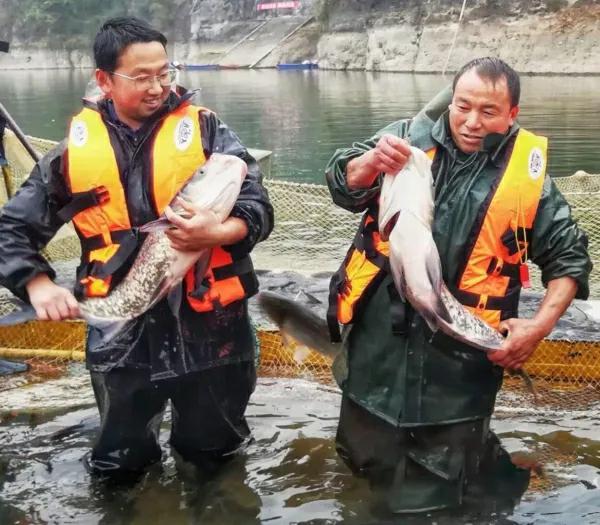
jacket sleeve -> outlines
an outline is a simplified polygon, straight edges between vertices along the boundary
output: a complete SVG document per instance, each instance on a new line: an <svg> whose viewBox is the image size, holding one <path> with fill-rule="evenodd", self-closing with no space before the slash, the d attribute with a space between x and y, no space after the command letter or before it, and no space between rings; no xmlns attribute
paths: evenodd
<svg viewBox="0 0 600 525"><path fill-rule="evenodd" d="M39 252L52 238L63 224L56 214L68 201L68 191L62 175L62 156L65 150L65 140L49 152L37 163L29 176L17 192L3 208L0 214L0 283L21 299L28 301L25 285L34 277L41 273L46 273L53 279L56 275L48 262Z"/></svg>
<svg viewBox="0 0 600 525"><path fill-rule="evenodd" d="M250 154L235 133L212 112L205 111L201 112L201 126L204 150L207 156L214 152L238 156L247 163L248 172L242 186L240 194L230 216L242 218L248 226L248 234L246 238L232 246L228 249L249 253L256 243L266 239L273 229L274 213L267 192L262 183L263 177L257 161Z"/></svg>
<svg viewBox="0 0 600 525"><path fill-rule="evenodd" d="M334 203L343 208L353 212L361 212L367 209L379 192L382 180L382 175L376 179L371 188L355 190L350 190L347 185L346 176L346 168L348 163L355 158L374 148L382 135L388 133L404 138L408 132L409 121L403 120L395 122L380 130L371 138L363 142L354 142L350 148L338 149L330 160L326 168L326 180Z"/></svg>
<svg viewBox="0 0 600 525"><path fill-rule="evenodd" d="M544 286L551 280L566 276L572 277L578 284L577 299L586 299L589 295L589 275L593 266L587 250L588 238L585 232L579 227L571 215L571 210L569 205L550 176L546 176L540 202L534 223L531 247L532 251L531 258L534 263L540 267Z"/></svg>

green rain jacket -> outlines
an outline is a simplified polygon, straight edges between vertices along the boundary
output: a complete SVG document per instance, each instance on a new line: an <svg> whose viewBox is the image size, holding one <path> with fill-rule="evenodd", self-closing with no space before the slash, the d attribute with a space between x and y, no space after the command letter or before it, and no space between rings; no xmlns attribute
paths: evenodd
<svg viewBox="0 0 600 525"><path fill-rule="evenodd" d="M336 377L346 395L372 413L397 426L413 426L461 422L490 416L493 411L496 395L502 383L503 370L489 361L484 352L469 349L459 343L432 343L423 318L413 313L406 335L394 335L391 330L389 286L392 282L391 275L386 277L345 333L344 351L334 369L347 371L347 375L337 373ZM370 189L350 190L346 183L345 169L348 162L374 147L383 133L390 133L409 140L424 150L437 145L438 170L434 169L435 207L432 231L440 255L445 283L458 283L460 266L466 263L468 238L475 224L478 213L512 148L519 127L516 123L505 135L486 138L484 150L468 156L458 152L449 134L447 108L451 98L450 90L445 90L412 120L402 120L389 125L367 141L336 151L327 168L327 180L334 203L352 212L362 212L375 206L382 180L381 175ZM529 258L541 269L543 283L568 275L578 282L577 298L588 297L588 277L592 266L587 251L587 237L571 217L569 205L547 174L534 224Z"/></svg>

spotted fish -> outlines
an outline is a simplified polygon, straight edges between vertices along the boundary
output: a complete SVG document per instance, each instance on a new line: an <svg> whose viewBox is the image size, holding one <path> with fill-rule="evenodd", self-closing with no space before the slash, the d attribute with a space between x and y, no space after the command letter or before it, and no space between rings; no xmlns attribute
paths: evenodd
<svg viewBox="0 0 600 525"><path fill-rule="evenodd" d="M90 298L83 301L79 305L82 316L90 325L100 328L105 332L105 338L115 334L128 321L140 316L177 287L189 269L196 263L207 269L211 253L210 248L192 252L184 252L173 249L164 231L170 226L168 221L164 216L142 227L140 231L149 232L129 272L108 296L100 298ZM187 213L180 203L180 199L188 203L197 211L212 211L221 223L228 217L240 192L242 184L247 172L247 167L243 160L235 156L213 153L205 164L196 171L177 194L170 205L174 212L183 215Z"/></svg>

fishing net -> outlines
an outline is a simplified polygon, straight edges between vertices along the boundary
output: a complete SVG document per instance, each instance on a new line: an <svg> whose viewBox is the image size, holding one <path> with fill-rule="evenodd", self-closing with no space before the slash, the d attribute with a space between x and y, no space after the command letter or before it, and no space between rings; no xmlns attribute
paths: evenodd
<svg viewBox="0 0 600 525"><path fill-rule="evenodd" d="M333 205L327 187L320 185L294 183L266 178L265 183L275 210L277 225L270 238L257 246L253 257L257 268L293 271L303 274L321 272L321 276L337 269L354 235L359 218ZM600 399L600 337L594 336L595 328L585 312L571 320L574 327L589 329L566 331L543 342L526 366L544 400L562 407L580 408ZM48 323L31 322L15 327L0 327L0 357L9 355L11 350L17 351L18 355L31 357L45 350L56 361L83 358L84 323L78 322ZM257 333L260 344L260 374L272 376L300 376L331 381L331 361L317 353L303 350L304 358L300 360L294 346L283 342L279 333L266 323L258 322ZM600 203L600 177L579 172L572 176L554 180L571 204L575 216L590 238L590 252L595 264L591 277L592 297L600 297L600 214L593 213ZM6 131L5 145L9 166L3 168L4 185L0 184L0 203L4 192L9 197L28 175L34 163L12 133ZM46 255L54 264L79 257L79 246L73 231L65 228L46 250ZM54 146L54 142L31 138L34 148L43 154ZM4 315L14 307L9 297L0 294L0 315ZM521 383L512 379L507 381L507 390L520 391ZM538 272L533 271L534 290L542 291ZM514 402L531 404L530 395ZM269 162L268 157L261 162Z"/></svg>

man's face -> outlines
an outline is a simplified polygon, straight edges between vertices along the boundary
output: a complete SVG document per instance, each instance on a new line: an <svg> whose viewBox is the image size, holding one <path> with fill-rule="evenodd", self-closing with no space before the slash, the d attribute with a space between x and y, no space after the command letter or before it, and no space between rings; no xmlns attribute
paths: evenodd
<svg viewBox="0 0 600 525"><path fill-rule="evenodd" d="M162 86L154 78L143 88L143 82L136 81L116 75L121 74L133 78L145 77L149 76L153 77L168 70L169 64L165 49L160 42L149 42L147 43L134 43L125 48L118 60L116 69L112 72L97 70L96 74L97 82L106 97L112 99L118 116L120 120L134 129L138 128L142 125L143 121L159 109L169 95L170 86Z"/></svg>
<svg viewBox="0 0 600 525"><path fill-rule="evenodd" d="M490 80L481 78L474 69L468 71L459 78L453 94L452 102L449 107L449 117L451 136L459 150L465 153L471 153L481 150L484 137L491 133L505 134L515 121L519 111L519 106L511 107L509 89L505 78L503 77L494 83Z"/></svg>

